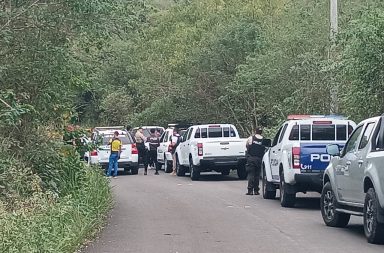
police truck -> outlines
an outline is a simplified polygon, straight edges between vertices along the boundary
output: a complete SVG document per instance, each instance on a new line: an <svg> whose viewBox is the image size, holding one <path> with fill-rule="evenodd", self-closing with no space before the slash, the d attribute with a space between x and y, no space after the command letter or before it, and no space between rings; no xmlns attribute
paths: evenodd
<svg viewBox="0 0 384 253"><path fill-rule="evenodd" d="M328 144L338 144L341 149L344 146L350 134L356 126L354 122L341 116L333 115L290 115L287 120L279 129L273 140L271 147L266 153L263 158L262 167L262 191L264 199L272 199L276 198L276 190L280 188L280 198L281 206L286 207L294 207L296 200L296 193L301 192L306 193L311 191L321 193L323 184L322 182L324 171L328 165L331 158L326 149Z"/></svg>

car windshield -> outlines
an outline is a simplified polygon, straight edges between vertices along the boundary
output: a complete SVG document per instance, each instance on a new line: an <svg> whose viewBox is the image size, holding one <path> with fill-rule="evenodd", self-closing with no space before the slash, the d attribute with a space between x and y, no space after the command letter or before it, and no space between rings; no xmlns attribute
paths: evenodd
<svg viewBox="0 0 384 253"><path fill-rule="evenodd" d="M132 144L132 142L130 138L126 136L119 136L118 138L121 140L123 145L128 144ZM110 136L103 136L102 145L109 145L110 140L114 137L112 135Z"/></svg>
<svg viewBox="0 0 384 253"><path fill-rule="evenodd" d="M163 134L164 130L163 132L163 129L159 128L146 128L144 129L143 130L143 135L148 138L149 137L151 136L151 132L150 134L151 129L154 129L160 133L160 135Z"/></svg>

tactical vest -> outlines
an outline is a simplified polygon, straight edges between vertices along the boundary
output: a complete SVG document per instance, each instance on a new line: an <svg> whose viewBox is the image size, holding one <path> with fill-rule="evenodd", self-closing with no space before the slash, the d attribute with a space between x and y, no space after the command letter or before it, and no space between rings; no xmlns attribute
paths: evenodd
<svg viewBox="0 0 384 253"><path fill-rule="evenodd" d="M248 153L250 156L262 158L265 152L265 147L262 143L263 138L258 138L255 136L253 136L252 139L252 143L250 146L249 144Z"/></svg>
<svg viewBox="0 0 384 253"><path fill-rule="evenodd" d="M156 150L158 146L159 147L160 146L160 142L158 137L152 136L151 137L150 136L148 140L149 144L150 150Z"/></svg>

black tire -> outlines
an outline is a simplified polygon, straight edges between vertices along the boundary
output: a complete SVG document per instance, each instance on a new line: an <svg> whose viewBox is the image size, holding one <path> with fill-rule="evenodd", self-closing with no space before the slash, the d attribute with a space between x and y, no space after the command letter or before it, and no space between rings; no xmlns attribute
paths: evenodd
<svg viewBox="0 0 384 253"><path fill-rule="evenodd" d="M223 169L221 172L222 175L224 176L228 176L230 173L230 169Z"/></svg>
<svg viewBox="0 0 384 253"><path fill-rule="evenodd" d="M186 171L184 167L185 166L180 165L178 158L177 156L176 159L176 175L180 177L186 176L185 175Z"/></svg>
<svg viewBox="0 0 384 253"><path fill-rule="evenodd" d="M378 221L378 214L380 206L376 193L374 188L370 188L366 194L364 205L364 216L363 214L364 222L364 231L368 242L375 244L384 244L384 224Z"/></svg>
<svg viewBox="0 0 384 253"><path fill-rule="evenodd" d="M285 182L284 175L285 174L281 173L280 178L280 198L281 206L284 207L294 207L296 200L296 193L292 194L293 193L288 193L288 188L293 186L286 183Z"/></svg>
<svg viewBox="0 0 384 253"><path fill-rule="evenodd" d="M124 167L124 174L126 174L127 175L131 169L129 168L131 167Z"/></svg>
<svg viewBox="0 0 384 253"><path fill-rule="evenodd" d="M270 182L267 181L267 179L264 166L263 165L262 172L262 190L263 198L266 199L275 199L276 197L276 188L274 184ZM270 190L273 189L275 190Z"/></svg>
<svg viewBox="0 0 384 253"><path fill-rule="evenodd" d="M197 166L193 165L192 159L191 158L189 162L190 164L189 168L190 172L191 180L194 181L195 181L199 180L200 176L200 168Z"/></svg>
<svg viewBox="0 0 384 253"><path fill-rule="evenodd" d="M342 213L336 211L337 201L330 182L327 182L324 186L322 191L321 194L320 205L322 217L324 222L327 226L334 227L345 227L348 225L350 218L350 214Z"/></svg>
<svg viewBox="0 0 384 253"><path fill-rule="evenodd" d="M246 165L240 165L242 166L238 166L237 169L237 174L239 179L241 180L245 180L247 177L247 172L245 166Z"/></svg>
<svg viewBox="0 0 384 253"><path fill-rule="evenodd" d="M138 173L139 168L138 167L135 167L131 168L131 174L133 175L137 175Z"/></svg>
<svg viewBox="0 0 384 253"><path fill-rule="evenodd" d="M164 159L164 163L165 161L164 167L165 173L171 173L173 170L173 161L170 161L166 160L165 156Z"/></svg>

